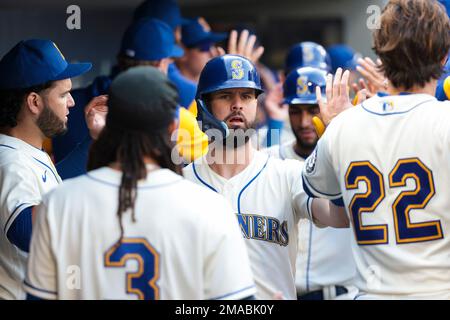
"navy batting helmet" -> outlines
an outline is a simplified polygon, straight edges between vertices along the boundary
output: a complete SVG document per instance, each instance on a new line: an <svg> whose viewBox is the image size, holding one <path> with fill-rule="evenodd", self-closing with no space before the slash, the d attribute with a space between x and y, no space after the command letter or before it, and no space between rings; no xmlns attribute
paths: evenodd
<svg viewBox="0 0 450 320"><path fill-rule="evenodd" d="M289 73L284 84L284 103L291 104L309 104L313 105L317 104L316 87L319 86L324 97L326 96L325 92L326 86L326 71L310 67L305 67L303 68L299 68Z"/></svg>
<svg viewBox="0 0 450 320"><path fill-rule="evenodd" d="M209 108L204 101L205 95L214 92L225 89L236 88L248 88L255 89L257 95L263 92L259 75L253 63L248 59L238 55L232 55L229 54L217 57L210 60L205 66L201 73L197 89L196 97L197 103L197 120L200 122L202 130L205 132L210 129L219 129L223 134L225 138L228 134L228 128L225 123L215 118L211 113Z"/></svg>
<svg viewBox="0 0 450 320"><path fill-rule="evenodd" d="M330 58L324 47L319 44L312 42L301 42L291 47L288 53L285 64L285 74L291 73L289 72L300 67L312 67L324 70L329 72L331 69L331 63Z"/></svg>

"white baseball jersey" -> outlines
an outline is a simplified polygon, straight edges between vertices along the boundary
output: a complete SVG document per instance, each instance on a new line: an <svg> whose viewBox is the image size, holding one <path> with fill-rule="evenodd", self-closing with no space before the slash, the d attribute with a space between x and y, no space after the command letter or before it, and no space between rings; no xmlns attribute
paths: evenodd
<svg viewBox="0 0 450 320"><path fill-rule="evenodd" d="M40 203L43 195L59 184L61 180L48 155L44 152L19 139L6 135L0 134L0 221L1 225L0 238L0 299L23 299L25 294L22 288L26 265L27 254L11 243L7 238L7 234L14 221L24 209L34 206Z"/></svg>
<svg viewBox="0 0 450 320"><path fill-rule="evenodd" d="M356 284L363 293L404 298L410 296L418 297L437 296L450 298L450 239L448 232L450 225L450 160L450 103L438 102L433 96L422 94L393 96L376 96L342 113L331 122L312 155L307 159L303 173L305 187L314 195L331 199L337 199L342 197L354 232L353 248L358 271Z"/></svg>
<svg viewBox="0 0 450 320"><path fill-rule="evenodd" d="M304 294L308 292L336 285L351 285L356 273L356 268L353 257L351 247L351 240L352 234L350 229L324 228L318 228L309 220L305 219L301 219L299 223L299 231L298 252L296 264L296 286L298 295ZM293 159L304 163L305 159L300 156L295 152L294 147L296 140L280 145L274 146L262 151L282 160L287 159Z"/></svg>
<svg viewBox="0 0 450 320"><path fill-rule="evenodd" d="M149 173L146 179L139 182L137 198L135 206L136 222L132 221L131 211L123 213L124 237L120 245L116 245L121 233L117 214L118 193L122 172L104 167L77 178L68 180L59 188L46 195L37 210L37 221L33 234L25 285L26 292L45 299L239 299L254 295L256 291L249 264L248 256L234 214L225 199L194 184L167 169L161 169Z"/></svg>
<svg viewBox="0 0 450 320"><path fill-rule="evenodd" d="M199 158L184 169L183 173L186 178L221 194L228 199L237 215L242 234L246 242L257 289L257 299L273 299L276 292L282 292L285 299L296 299L295 282L295 262L297 250L298 224L299 219L307 214L311 199L304 193L301 180L302 164L296 161L290 160L284 161L270 157L262 152L256 151L253 160L243 171L230 179L225 179L213 171L207 163L206 157Z"/></svg>

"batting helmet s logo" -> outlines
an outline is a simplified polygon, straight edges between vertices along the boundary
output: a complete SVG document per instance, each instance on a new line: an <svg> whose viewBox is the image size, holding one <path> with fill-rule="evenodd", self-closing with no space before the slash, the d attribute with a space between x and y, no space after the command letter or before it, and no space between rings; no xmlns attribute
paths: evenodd
<svg viewBox="0 0 450 320"><path fill-rule="evenodd" d="M242 62L241 60L234 60L231 62L231 66L232 70L231 69L232 75L232 79L236 80L240 80L243 79L244 75L244 72Z"/></svg>
<svg viewBox="0 0 450 320"><path fill-rule="evenodd" d="M314 61L315 57L314 53L313 48L309 46L305 46L303 49L303 60L305 64L308 64Z"/></svg>
<svg viewBox="0 0 450 320"><path fill-rule="evenodd" d="M308 87L308 80L307 76L303 76L303 75L299 77L298 76L297 83L297 95L302 95L308 92L309 88Z"/></svg>

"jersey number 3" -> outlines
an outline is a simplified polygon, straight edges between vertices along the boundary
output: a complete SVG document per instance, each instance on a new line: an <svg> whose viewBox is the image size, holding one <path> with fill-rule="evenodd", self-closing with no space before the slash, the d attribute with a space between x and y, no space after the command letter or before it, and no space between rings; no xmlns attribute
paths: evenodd
<svg viewBox="0 0 450 320"><path fill-rule="evenodd" d="M411 209L423 209L434 195L435 191L432 172L417 158L399 159L389 175L389 188L405 187L408 179L413 179L416 186L414 190L400 192L392 205L396 242L400 244L435 240L443 238L442 228L439 220L417 223L411 223L410 213ZM356 239L359 245L388 244L388 225L384 224L364 226L360 218L363 213L372 213L385 197L385 190L382 173L368 161L358 161L350 164L345 176L346 190L358 189L359 182L363 181L368 189L365 193L355 194L351 201L349 208L353 221Z"/></svg>
<svg viewBox="0 0 450 320"><path fill-rule="evenodd" d="M126 278L126 286L128 294L136 294L140 300L159 300L159 289L155 282L159 279L159 255L155 249L150 245L146 239L142 238L123 238L120 245L115 245L106 252L104 259L105 268L106 267L124 268L128 260L135 260L138 264L137 272L127 273Z"/></svg>

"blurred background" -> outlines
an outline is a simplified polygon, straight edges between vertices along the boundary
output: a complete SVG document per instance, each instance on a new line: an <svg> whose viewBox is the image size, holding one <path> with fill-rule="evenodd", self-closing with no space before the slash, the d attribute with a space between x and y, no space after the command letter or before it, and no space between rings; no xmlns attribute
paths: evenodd
<svg viewBox="0 0 450 320"><path fill-rule="evenodd" d="M341 43L346 43L362 54L373 57L371 49L371 32L366 25L369 15L366 9L371 5L385 6L386 0L178 0L183 17L203 17L211 24L213 31L229 31L234 28L248 28L257 34L260 42L266 49L261 61L273 69L282 69L285 55L291 45L301 41L314 41L326 46ZM115 62L115 57L120 45L121 36L132 18L133 10L140 4L142 0L77 0L73 1L59 0L0 0L0 56L4 55L9 49L21 39L34 38L46 38L55 41L70 61L90 61L94 63L94 70L74 81L74 88L85 85L98 75L107 75ZM66 13L67 7L74 4L81 8L81 30L69 30L65 25L70 14Z"/></svg>

